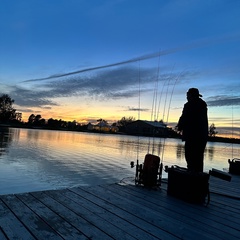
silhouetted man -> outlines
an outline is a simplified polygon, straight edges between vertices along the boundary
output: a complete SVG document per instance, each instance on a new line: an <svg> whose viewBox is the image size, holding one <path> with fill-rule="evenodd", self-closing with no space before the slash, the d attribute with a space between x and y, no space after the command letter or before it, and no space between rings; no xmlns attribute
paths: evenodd
<svg viewBox="0 0 240 240"><path fill-rule="evenodd" d="M182 131L183 141L185 141L185 157L187 164L188 170L198 172L203 172L203 167L204 151L206 146L208 135L208 125L207 106L206 102L201 99L202 95L199 94L199 90L196 88L190 88L187 93L187 98L188 102L184 104L184 107L180 118L177 127L179 131Z"/></svg>

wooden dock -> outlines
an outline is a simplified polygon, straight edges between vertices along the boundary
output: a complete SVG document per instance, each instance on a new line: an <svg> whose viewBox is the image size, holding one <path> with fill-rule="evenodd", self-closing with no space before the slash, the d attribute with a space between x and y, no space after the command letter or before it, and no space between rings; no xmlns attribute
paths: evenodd
<svg viewBox="0 0 240 240"><path fill-rule="evenodd" d="M233 176L232 181L228 182L211 177L210 180L211 200L209 206L191 204L167 195L167 182L163 183L161 189L155 190L151 190L124 182L104 186L84 187L19 194L5 195L0 196L0 240L11 239L21 239L25 240L32 239L72 239L76 240L85 239L95 239L100 240L117 239L122 240L127 239L131 240L136 239L150 240L159 239L169 240L180 239L202 240L209 239L240 240L240 177Z"/></svg>

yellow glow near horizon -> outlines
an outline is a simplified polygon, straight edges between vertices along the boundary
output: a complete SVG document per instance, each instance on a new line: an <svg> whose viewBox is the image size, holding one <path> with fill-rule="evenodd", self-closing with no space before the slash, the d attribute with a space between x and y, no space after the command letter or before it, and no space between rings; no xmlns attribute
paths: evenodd
<svg viewBox="0 0 240 240"><path fill-rule="evenodd" d="M50 112L45 112L45 110L42 114L41 112L34 113L35 115L39 114L46 120L50 119L51 118L59 120L61 119L65 121L76 121L79 123L83 124L87 124L88 122L95 123L96 123L99 118L100 118L104 119L110 123L116 122L117 121L124 117L128 118L129 117L134 117L137 121L138 117L138 113L132 112L134 114L132 114L128 112L128 114L124 114L124 112L119 112L115 114L111 111L102 113L104 112L102 111L96 112L96 111L92 113L90 111L87 115L86 113L73 114L71 110L69 108L68 111ZM214 121L215 127L216 125L217 136L221 137L236 138L240 138L240 132L232 131L227 132L223 131L219 131L219 128L223 128L226 127L230 130L232 126L223 122L218 121ZM177 116L173 116L169 117L168 122L168 126L173 128L176 126L179 116L175 115ZM26 122L28 121L28 117L33 113L31 112L27 113L26 111L24 114L23 112L23 121ZM141 120L150 120L149 114L141 114ZM212 123L213 122L209 122L209 127ZM240 126L236 126L236 127L240 127Z"/></svg>
<svg viewBox="0 0 240 240"><path fill-rule="evenodd" d="M22 119L26 123L31 114L39 114L46 120L51 118L66 121L75 121L82 124L87 124L88 122L95 123L101 118L109 122L110 124L119 120L123 117L133 117L137 120L140 116L140 120L155 120L154 114L151 113L151 102L142 101L141 106L145 111L137 112L137 98L129 100L129 99L124 100L98 101L91 99L83 99L80 97L71 97L66 103L66 99L58 99L59 105L57 106L52 106L51 109L33 108L31 112L23 112ZM222 107L208 107L209 127L213 122L215 125L217 133L218 132L217 136L240 138L240 133L232 130L233 126L239 128L240 124L232 118L232 108ZM170 127L174 128L177 124L178 120L181 115L185 99L183 97L183 102L177 101L173 101L170 110L167 105L165 110L160 109L157 121L163 120Z"/></svg>

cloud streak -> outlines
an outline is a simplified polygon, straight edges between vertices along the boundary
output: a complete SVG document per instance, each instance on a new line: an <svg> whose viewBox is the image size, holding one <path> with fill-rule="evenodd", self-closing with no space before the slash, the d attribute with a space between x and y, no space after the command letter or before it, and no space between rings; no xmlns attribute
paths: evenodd
<svg viewBox="0 0 240 240"><path fill-rule="evenodd" d="M30 80L21 81L26 83L29 82L35 82L49 80L64 77L66 77L82 73L98 70L103 69L120 66L123 65L136 62L150 59L175 53L177 52L189 50L197 48L205 47L211 45L213 45L229 41L235 41L239 40L240 36L238 35L229 35L231 36L226 36L218 38L208 39L197 41L191 44L189 44L182 46L169 49L145 55L127 60L100 66L93 67L82 69L75 71L60 74L58 73L54 74L44 78L28 79Z"/></svg>
<svg viewBox="0 0 240 240"><path fill-rule="evenodd" d="M59 104L49 99L51 99L51 95L49 92L45 91L36 91L28 90L23 88L17 87L15 87L11 92L10 94L13 99L14 99L16 104L20 106L29 107L39 107L41 108L45 106L56 106Z"/></svg>
<svg viewBox="0 0 240 240"><path fill-rule="evenodd" d="M153 83L156 79L156 68L139 68L132 66L124 67L116 68L109 70L103 70L87 76L77 75L65 77L59 80L53 80L45 82L36 82L31 85L32 90L17 86L11 87L11 92L9 93L11 96L19 106L32 107L58 106L56 98L64 98L78 96L102 101L108 99L115 100L135 97L139 95L139 81L141 81L141 87L143 88L140 93L147 93L152 90ZM138 79L140 75L142 79Z"/></svg>
<svg viewBox="0 0 240 240"><path fill-rule="evenodd" d="M214 107L231 106L240 106L240 97L238 96L231 96L223 95L221 96L216 96L208 98L207 101L208 106Z"/></svg>
<svg viewBox="0 0 240 240"><path fill-rule="evenodd" d="M43 87L48 88L51 92L51 97L66 97L76 95L82 95L99 97L116 99L129 97L138 95L139 79L139 69L132 67L122 67L124 68L119 68L109 71L103 71L91 76L72 76L60 81L54 81L48 82L42 85ZM154 80L155 69L142 69L140 74L144 81L143 85L151 84Z"/></svg>
<svg viewBox="0 0 240 240"><path fill-rule="evenodd" d="M33 83L33 90L29 90L22 87L15 87L10 94L11 96L19 106L28 107L39 107L43 108L51 106L58 106L57 98L78 97L85 97L90 99L99 101L112 100L119 100L129 98L138 97L140 92L141 96L148 94L150 97L153 92L156 83L158 67L147 68L130 65L131 66L123 66L115 68L98 70L93 74L89 74L85 76L78 74L60 79L52 79L51 81L41 82L43 81ZM190 79L196 77L199 73L192 71L185 71L181 73L173 72L166 66L161 66L161 73L159 76L159 90L162 91L161 87L166 89L168 84L173 85L174 82L180 77L179 81L183 84ZM227 95L219 95L207 98L206 100L209 106L213 107L222 106L240 106L240 96L231 96ZM169 87L169 95L171 91L172 86ZM147 109L142 110L147 112Z"/></svg>

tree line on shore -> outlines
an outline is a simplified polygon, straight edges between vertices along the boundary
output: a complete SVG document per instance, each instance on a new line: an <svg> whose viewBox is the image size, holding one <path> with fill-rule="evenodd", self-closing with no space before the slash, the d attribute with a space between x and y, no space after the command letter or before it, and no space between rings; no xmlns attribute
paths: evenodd
<svg viewBox="0 0 240 240"><path fill-rule="evenodd" d="M13 106L14 101L9 95L5 94L3 94L0 98L0 123L2 124L19 127L28 127L56 129L77 130L87 130L87 127L89 123L85 124L81 124L79 123L75 120L71 121L67 121L60 119L55 119L51 118L47 120L44 118L39 114L31 114L29 117L27 122L23 122L22 119L22 113L18 112L17 111ZM128 124L136 120L135 119L134 117L122 117L121 119L111 124L113 126L118 126L119 128L124 127ZM96 123L103 124L108 124L107 120L102 119L98 119Z"/></svg>
<svg viewBox="0 0 240 240"><path fill-rule="evenodd" d="M8 94L3 94L0 98L0 124L7 124L11 126L20 127L30 127L37 128L56 129L77 130L81 131L88 130L88 124L90 123L84 124L80 124L75 120L71 121L67 121L60 119L55 119L51 118L47 120L43 118L40 114L35 115L34 113L30 115L27 122L22 122L22 113L16 111L16 110L13 106L14 101ZM119 120L111 124L111 126L118 127L120 132L121 131L123 132L127 125L135 121L134 117L124 117ZM216 129L215 124L211 124L209 128L209 137L216 137L217 132ZM108 124L106 120L102 119L98 119L97 122L99 125ZM179 136L179 133L176 132L175 129L170 129L171 133L176 133L175 136ZM160 122L164 122L161 119Z"/></svg>

